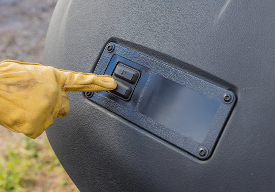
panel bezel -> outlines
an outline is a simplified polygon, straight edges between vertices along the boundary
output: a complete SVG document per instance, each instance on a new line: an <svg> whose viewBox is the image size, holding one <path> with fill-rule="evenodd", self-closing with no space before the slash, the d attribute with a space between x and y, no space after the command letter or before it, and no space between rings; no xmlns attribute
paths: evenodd
<svg viewBox="0 0 275 192"><path fill-rule="evenodd" d="M234 105L236 101L236 97L233 92L209 82L181 70L172 67L162 62L156 60L137 52L124 47L118 44L112 43L115 48L112 52L108 51L106 46L99 60L94 72L96 74L107 74L111 76L117 62L121 62L142 72L139 82L137 84L132 96L131 100L128 101L122 100L113 95L112 95L107 92L98 92L88 99L94 102L113 112L134 124L159 137L173 145L189 153L202 160L208 159L213 152L216 143L220 135ZM220 106L210 128L205 140L201 144L191 139L156 122L152 119L142 114L138 111L138 107L144 93L152 75L156 74L175 82L185 86L216 100L220 103ZM223 101L223 94L230 94L232 98L231 102L227 103ZM199 154L202 150L206 151L204 155ZM115 62L111 60L116 58Z"/></svg>

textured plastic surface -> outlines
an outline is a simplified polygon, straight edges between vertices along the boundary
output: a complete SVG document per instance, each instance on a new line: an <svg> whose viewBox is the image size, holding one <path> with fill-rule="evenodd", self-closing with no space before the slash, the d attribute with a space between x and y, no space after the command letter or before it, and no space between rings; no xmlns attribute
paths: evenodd
<svg viewBox="0 0 275 192"><path fill-rule="evenodd" d="M101 74L114 75L122 62L130 68L140 71L139 81L135 81L135 84L128 83L129 88L133 84L133 98L129 101L120 101L117 97L104 92L96 93L89 99L95 102L135 124L141 127L201 159L207 159L211 154L218 137L236 100L235 96L232 92L182 71L134 51L113 43L109 43L104 50L96 66L94 73ZM118 86L117 90L124 90L123 87L127 87L120 83L122 79L117 77ZM231 95L231 102L225 103L223 97L226 93ZM202 146L208 151L204 156L199 155L199 150ZM110 53L107 48L111 45L116 48ZM123 100L130 96L124 97L117 92L119 98L121 95Z"/></svg>
<svg viewBox="0 0 275 192"><path fill-rule="evenodd" d="M163 141L134 126L115 114L89 101L80 93L68 93L71 104L71 110L67 117L59 119L47 130L47 135L54 150L62 164L80 191L270 191L274 191L275 185L275 156L273 152L275 147L274 135L275 113L274 90L275 74L274 34L275 28L275 1L255 1L211 0L199 1L187 0L183 1L143 0L128 1L120 0L113 1L105 0L96 1L84 0L59 0L51 21L45 46L43 64L65 69L86 72L90 72L92 64L94 68L107 41L112 41L188 72L213 83L218 82L221 86L236 92L238 100L221 136L213 154L209 160L202 161L168 145Z"/></svg>

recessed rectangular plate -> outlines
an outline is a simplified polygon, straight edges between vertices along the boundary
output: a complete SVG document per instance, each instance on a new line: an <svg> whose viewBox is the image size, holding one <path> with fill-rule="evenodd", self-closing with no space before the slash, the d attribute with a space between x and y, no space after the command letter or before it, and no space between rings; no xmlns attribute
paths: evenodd
<svg viewBox="0 0 275 192"><path fill-rule="evenodd" d="M236 100L234 93L230 91L182 71L174 68L166 64L114 43L111 44L116 48L111 52L105 48L97 65L94 72L96 74L106 74L115 77L114 72L116 66L122 64L139 72L139 80L134 84L119 78L115 79L127 86L131 86L133 90L130 100L124 100L117 96L109 92L102 92L96 93L88 99L119 115L136 125L142 128L175 146L203 160L209 158L213 151L215 145Z"/></svg>

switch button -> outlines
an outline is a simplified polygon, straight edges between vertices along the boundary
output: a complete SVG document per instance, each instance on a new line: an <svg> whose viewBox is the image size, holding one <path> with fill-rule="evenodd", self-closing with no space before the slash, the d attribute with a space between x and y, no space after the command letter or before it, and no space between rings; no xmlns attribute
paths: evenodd
<svg viewBox="0 0 275 192"><path fill-rule="evenodd" d="M127 86L122 83L118 81L117 82L117 88L115 90L109 91L111 92L124 98L124 99L128 99L130 96L132 92L132 88Z"/></svg>
<svg viewBox="0 0 275 192"><path fill-rule="evenodd" d="M120 78L133 84L135 84L139 77L139 72L120 63L119 63L116 68L114 72L114 75L119 78Z"/></svg>

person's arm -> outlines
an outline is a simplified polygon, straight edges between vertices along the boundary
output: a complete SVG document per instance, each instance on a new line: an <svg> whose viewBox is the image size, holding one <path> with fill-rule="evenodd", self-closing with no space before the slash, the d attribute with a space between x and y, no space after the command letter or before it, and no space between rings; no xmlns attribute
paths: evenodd
<svg viewBox="0 0 275 192"><path fill-rule="evenodd" d="M115 81L112 77L105 75L97 75L90 73L85 74L85 73L62 70L51 67L33 63L22 62L10 60L0 62L0 124L12 131L22 133L31 138L35 138L42 134L55 120L58 117L65 117L68 113L70 109L70 103L65 91L78 91L83 92L106 91L115 89L117 85Z"/></svg>

